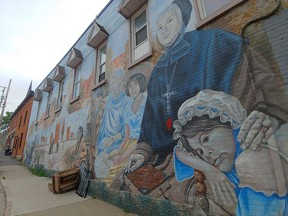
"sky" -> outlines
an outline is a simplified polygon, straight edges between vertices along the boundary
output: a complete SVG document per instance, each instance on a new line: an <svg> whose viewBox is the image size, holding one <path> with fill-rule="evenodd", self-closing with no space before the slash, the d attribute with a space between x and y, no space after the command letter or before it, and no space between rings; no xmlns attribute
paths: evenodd
<svg viewBox="0 0 288 216"><path fill-rule="evenodd" d="M13 112L26 96L29 86L32 80L32 90L35 90L41 82L52 70L59 62L79 38L86 29L106 5L110 0L0 0L0 99L5 86L5 96L8 88L9 80L12 80L6 104L5 111Z"/></svg>

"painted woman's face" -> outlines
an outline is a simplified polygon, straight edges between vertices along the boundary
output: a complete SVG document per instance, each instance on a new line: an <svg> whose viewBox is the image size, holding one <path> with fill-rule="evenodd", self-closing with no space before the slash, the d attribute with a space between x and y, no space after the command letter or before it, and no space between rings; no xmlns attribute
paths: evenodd
<svg viewBox="0 0 288 216"><path fill-rule="evenodd" d="M197 151L200 156L202 156L205 161L214 166L220 170L224 172L228 172L232 169L234 162L234 156L236 148L231 129L223 127L218 127L208 131L199 131L195 136L191 138L187 138L189 144L191 148Z"/></svg>
<svg viewBox="0 0 288 216"><path fill-rule="evenodd" d="M131 81L129 84L128 89L129 87L129 93L130 97L134 98L134 99L139 95L140 91L140 86L138 82L136 81Z"/></svg>
<svg viewBox="0 0 288 216"><path fill-rule="evenodd" d="M182 18L182 14L180 9L177 5L173 4L159 17L157 26L158 28L157 34L158 38L159 41L162 46L171 46L176 40L180 32L183 23Z"/></svg>

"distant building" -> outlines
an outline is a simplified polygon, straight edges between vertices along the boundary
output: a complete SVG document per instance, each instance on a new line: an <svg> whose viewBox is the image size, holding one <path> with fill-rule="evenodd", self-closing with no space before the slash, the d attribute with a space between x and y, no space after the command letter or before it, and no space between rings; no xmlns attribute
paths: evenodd
<svg viewBox="0 0 288 216"><path fill-rule="evenodd" d="M252 1L238 0L173 0L111 0L70 49L36 89L23 161L28 167L45 169L50 172L81 167L90 170L93 178L89 189L93 195L93 185L100 181L117 191L121 190L189 205L193 210L190 215L234 215L240 212L244 215L285 215L287 211L287 174L288 68L288 25L287 21L288 9L287 1L257 0ZM274 131L268 140L268 133ZM156 215L151 212L145 215ZM106 194L106 200L111 198ZM278 203L273 207L269 205Z"/></svg>
<svg viewBox="0 0 288 216"><path fill-rule="evenodd" d="M26 138L28 130L28 128L31 112L34 96L34 91L31 90L31 83L25 98L24 99L14 112L10 119L10 121L7 140L6 142L6 146L7 148L11 148L12 152L12 156L21 161L23 157L23 154L26 142Z"/></svg>

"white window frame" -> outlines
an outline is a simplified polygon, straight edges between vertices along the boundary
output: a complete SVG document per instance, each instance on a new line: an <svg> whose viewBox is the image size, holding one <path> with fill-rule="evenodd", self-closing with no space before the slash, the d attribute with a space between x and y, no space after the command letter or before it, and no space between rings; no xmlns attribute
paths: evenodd
<svg viewBox="0 0 288 216"><path fill-rule="evenodd" d="M59 86L58 93L57 101L58 105L61 105L62 106L63 97L64 95L63 96L64 82L64 78L63 80L59 82Z"/></svg>
<svg viewBox="0 0 288 216"><path fill-rule="evenodd" d="M96 55L96 63L94 79L94 86L92 90L96 89L97 88L106 83L106 79L107 65L107 41L104 41L98 48L97 46ZM101 53L104 48L105 48L105 59L103 62L101 58ZM101 71L101 69L104 65L105 67L105 71ZM104 78L101 78L101 81L100 78L100 76L104 76Z"/></svg>
<svg viewBox="0 0 288 216"><path fill-rule="evenodd" d="M79 64L76 68L75 66L74 73L73 84L71 102L69 103L71 103L79 99L80 98L80 94L81 80L79 66L80 66Z"/></svg>
<svg viewBox="0 0 288 216"><path fill-rule="evenodd" d="M62 79L59 83L58 93L57 98L57 103L55 111L56 112L60 111L62 107L63 98L64 94L63 95L64 87L64 79Z"/></svg>
<svg viewBox="0 0 288 216"><path fill-rule="evenodd" d="M38 106L36 116L36 120L35 125L38 124L40 116L40 110L42 102L42 98L39 102L38 100Z"/></svg>
<svg viewBox="0 0 288 216"><path fill-rule="evenodd" d="M149 17L148 12L147 5L145 5L141 8L131 17L130 22L130 53L131 51L130 59L130 63L127 68L131 67L141 61L152 55L151 46L149 35ZM146 23L136 32L135 24L135 20L145 11L146 13ZM146 26L146 30L147 38L143 41L140 44L136 45L136 33L142 29Z"/></svg>
<svg viewBox="0 0 288 216"><path fill-rule="evenodd" d="M51 102L52 92L51 91L46 93L48 93L47 103L46 106L45 115L45 119L49 117L50 112Z"/></svg>
<svg viewBox="0 0 288 216"><path fill-rule="evenodd" d="M108 44L104 43L100 46L99 46L98 50L97 69L97 83L101 83L104 79L105 80L105 76L107 65L107 45ZM102 54L105 47L105 59L102 59ZM101 81L100 79L100 76L103 75L104 77ZM105 68L103 72L102 70L103 66Z"/></svg>
<svg viewBox="0 0 288 216"><path fill-rule="evenodd" d="M196 18L197 19L196 28L199 28L219 17L230 10L231 9L240 4L246 1L248 0L231 0L231 2L223 6L214 12L208 15L204 14L206 13L205 10L203 2L203 0L193 0L193 4L195 8Z"/></svg>
<svg viewBox="0 0 288 216"><path fill-rule="evenodd" d="M132 40L133 46L134 50L135 49L140 46L147 41L148 41L148 28L147 17L147 13L146 8L143 8L137 12L133 17L132 15L132 36L133 42ZM136 38L137 40L136 34L141 31L141 30L146 27L146 39L138 44L135 43L137 43ZM144 13L145 11L145 22L137 31L136 26L136 20L140 15Z"/></svg>

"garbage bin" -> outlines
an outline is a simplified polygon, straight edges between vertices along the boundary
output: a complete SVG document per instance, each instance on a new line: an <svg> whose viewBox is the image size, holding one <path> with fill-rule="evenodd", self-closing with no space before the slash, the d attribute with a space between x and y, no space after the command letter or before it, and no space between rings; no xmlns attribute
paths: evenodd
<svg viewBox="0 0 288 216"><path fill-rule="evenodd" d="M11 149L7 148L9 149L5 149L5 155L11 155L12 152Z"/></svg>

